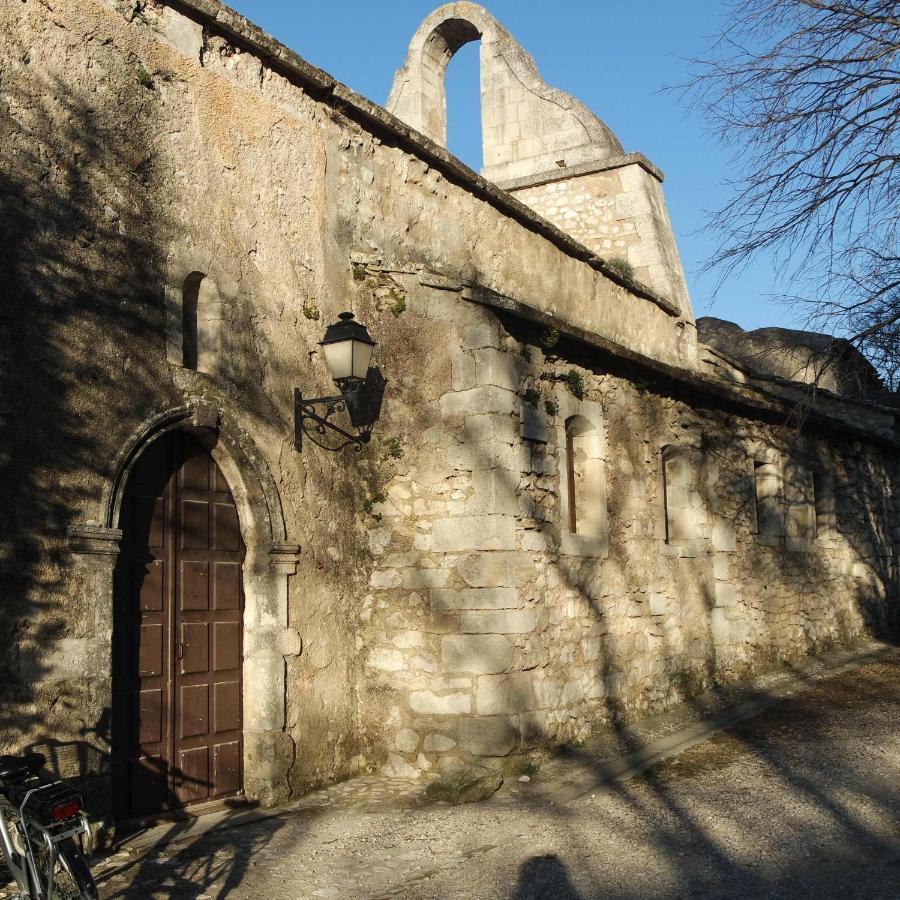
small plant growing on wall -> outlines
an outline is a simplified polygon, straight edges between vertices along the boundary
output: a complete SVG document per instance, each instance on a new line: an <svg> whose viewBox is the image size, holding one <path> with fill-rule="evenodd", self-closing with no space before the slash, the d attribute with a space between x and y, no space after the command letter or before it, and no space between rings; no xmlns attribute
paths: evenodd
<svg viewBox="0 0 900 900"><path fill-rule="evenodd" d="M395 437L389 437L384 442L384 459L401 459L404 455L404 451L399 439Z"/></svg>
<svg viewBox="0 0 900 900"><path fill-rule="evenodd" d="M404 297L398 293L391 295L395 298L395 302L388 308L389 312L396 318L399 318L406 309L406 302Z"/></svg>
<svg viewBox="0 0 900 900"><path fill-rule="evenodd" d="M143 87L147 89L153 89L154 85L153 79L150 73L142 67L138 69L137 76L138 83Z"/></svg>
<svg viewBox="0 0 900 900"><path fill-rule="evenodd" d="M580 373L575 370L571 370L564 376L564 380L569 390L577 399L582 400L584 397L585 391L583 379Z"/></svg>
<svg viewBox="0 0 900 900"><path fill-rule="evenodd" d="M373 518L376 522L380 522L383 517L381 513L374 512L374 507L376 504L383 503L386 501L385 495L379 492L374 495L373 497L366 499L363 505L365 512Z"/></svg>
<svg viewBox="0 0 900 900"><path fill-rule="evenodd" d="M320 313L317 307L313 304L307 304L305 301L301 309L303 314L306 319L314 321L318 321L320 317Z"/></svg>
<svg viewBox="0 0 900 900"><path fill-rule="evenodd" d="M365 267L357 264L352 265L352 276L354 280L360 282L366 279L366 272Z"/></svg>
<svg viewBox="0 0 900 900"><path fill-rule="evenodd" d="M541 346L547 349L553 349L559 343L560 333L557 328L548 328L543 334L540 339Z"/></svg>
<svg viewBox="0 0 900 900"><path fill-rule="evenodd" d="M634 267L629 261L621 257L613 257L607 260L607 266L628 282L634 282L636 279Z"/></svg>
<svg viewBox="0 0 900 900"><path fill-rule="evenodd" d="M534 409L536 409L541 398L541 393L534 387L526 389L522 396L525 402Z"/></svg>
<svg viewBox="0 0 900 900"><path fill-rule="evenodd" d="M558 405L555 401L551 400L546 400L544 405L547 415L553 417L558 413Z"/></svg>

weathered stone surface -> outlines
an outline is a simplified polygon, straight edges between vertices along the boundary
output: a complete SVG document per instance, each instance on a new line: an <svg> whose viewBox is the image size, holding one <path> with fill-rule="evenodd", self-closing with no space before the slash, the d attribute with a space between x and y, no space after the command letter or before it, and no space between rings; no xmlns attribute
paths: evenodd
<svg viewBox="0 0 900 900"><path fill-rule="evenodd" d="M532 559L527 553L475 553L462 556L457 566L458 573L470 587L487 587L520 586L528 580L532 572Z"/></svg>
<svg viewBox="0 0 900 900"><path fill-rule="evenodd" d="M500 634L514 634L529 633L534 631L537 619L534 611L521 609L504 609L484 611L464 611L460 618L460 629L462 633L483 634L495 633Z"/></svg>
<svg viewBox="0 0 900 900"><path fill-rule="evenodd" d="M803 396L697 346L690 308L618 281L573 241L394 122L291 54L249 29L234 48L210 15L216 4L131 3L55 0L0 5L0 182L0 217L12 242L0 265L13 356L3 372L0 510L0 563L17 572L0 646L0 751L53 738L81 748L85 726L110 716L115 563L129 541L128 466L181 427L208 447L234 497L245 568L207 574L243 586L245 793L263 803L279 802L323 779L341 780L382 759L411 724L387 770L403 774L509 748L547 741L569 741L608 713L607 694L626 715L663 709L675 684L696 688L756 671L778 659L862 638L896 605L896 508L881 501L898 495L893 414L820 395L813 428L798 434L771 426L780 391L787 410ZM607 256L625 255L650 284L677 283L677 256L666 242L663 196L647 160L611 156L600 169L579 170L567 156L552 177L513 190ZM379 336L375 362L387 379L382 413L362 454L291 450L291 393L320 394L331 382L317 343L345 303ZM558 384L553 429L519 432L521 392L532 385L550 400L549 381L573 372L583 379L584 400ZM577 506L599 532L587 542L569 528L567 422L572 419L573 483L609 487L611 524L599 492ZM452 746L464 719L488 711L495 739ZM625 350L643 355L641 382L632 366L581 367L595 347L611 360ZM486 129L492 148L526 140L517 108L514 121ZM562 331L552 355L526 343L538 335L522 318ZM683 448L666 496L664 450ZM501 107L518 105L525 87L507 82ZM65 763L103 769L92 750ZM524 665L532 674L535 711L519 678ZM533 613L540 633L514 631ZM678 510L666 535L666 501ZM469 634L501 626L516 634ZM449 736L412 743L433 729Z"/></svg>
<svg viewBox="0 0 900 900"><path fill-rule="evenodd" d="M475 350L476 376L477 383L483 385L494 385L510 391L518 391L519 381L518 365L515 355L490 349Z"/></svg>
<svg viewBox="0 0 900 900"><path fill-rule="evenodd" d="M484 414L467 416L463 426L463 436L465 444L490 441L499 441L510 445L516 442L516 437L513 417L508 415Z"/></svg>
<svg viewBox="0 0 900 900"><path fill-rule="evenodd" d="M461 693L437 694L430 691L413 691L410 695L410 707L415 712L428 715L463 715L469 713L471 706L470 695Z"/></svg>
<svg viewBox="0 0 900 900"><path fill-rule="evenodd" d="M432 608L437 611L476 610L495 610L518 609L522 607L524 602L516 588L452 589L430 591L430 599Z"/></svg>
<svg viewBox="0 0 900 900"><path fill-rule="evenodd" d="M402 753L412 754L417 750L419 743L419 735L414 731L410 729L403 729L394 736L394 748Z"/></svg>
<svg viewBox="0 0 900 900"><path fill-rule="evenodd" d="M432 547L437 552L454 552L472 550L513 550L516 544L515 521L511 516L460 516L453 518L434 521L432 536Z"/></svg>
<svg viewBox="0 0 900 900"><path fill-rule="evenodd" d="M506 469L495 468L472 471L474 494L467 503L466 511L472 514L484 513L489 514L516 515L519 511L519 500L518 491L519 475Z"/></svg>
<svg viewBox="0 0 900 900"><path fill-rule="evenodd" d="M456 741L444 735L437 733L433 733L426 736L423 743L423 747L426 752L445 752L452 749L456 746Z"/></svg>
<svg viewBox="0 0 900 900"><path fill-rule="evenodd" d="M713 548L719 552L736 552L736 536L733 523L720 520L715 523L713 528L712 539Z"/></svg>
<svg viewBox="0 0 900 900"><path fill-rule="evenodd" d="M404 659L403 655L400 651L386 648L374 648L369 655L369 665L374 668L384 671L388 671L392 672L399 671L404 668Z"/></svg>
<svg viewBox="0 0 900 900"><path fill-rule="evenodd" d="M534 407L530 404L523 401L520 406L521 423L520 427L522 439L539 443L547 443L549 436L549 424L547 414L542 410Z"/></svg>
<svg viewBox="0 0 900 900"><path fill-rule="evenodd" d="M476 802L487 799L499 789L503 782L503 776L498 772L478 766L469 766L464 768L458 768L446 773L428 785L425 792L428 799L453 803L463 803Z"/></svg>
<svg viewBox="0 0 900 900"><path fill-rule="evenodd" d="M499 341L498 328L496 322L492 322L469 326L463 329L462 340L463 346L469 349L494 348L499 348Z"/></svg>
<svg viewBox="0 0 900 900"><path fill-rule="evenodd" d="M490 675L478 677L476 681L476 714L481 715L501 715L521 712L534 709L536 705L530 674L526 672L503 675Z"/></svg>
<svg viewBox="0 0 900 900"><path fill-rule="evenodd" d="M459 740L460 746L477 756L505 756L513 750L517 742L517 731L507 716L492 716L488 717L462 719L459 724Z"/></svg>
<svg viewBox="0 0 900 900"><path fill-rule="evenodd" d="M448 635L442 639L442 656L444 671L450 673L491 674L507 671L512 664L512 646L508 638L500 635Z"/></svg>
<svg viewBox="0 0 900 900"><path fill-rule="evenodd" d="M517 400L516 394L509 390L493 386L480 386L469 390L444 394L440 400L440 412L444 417L476 415L490 413L511 414L514 410Z"/></svg>

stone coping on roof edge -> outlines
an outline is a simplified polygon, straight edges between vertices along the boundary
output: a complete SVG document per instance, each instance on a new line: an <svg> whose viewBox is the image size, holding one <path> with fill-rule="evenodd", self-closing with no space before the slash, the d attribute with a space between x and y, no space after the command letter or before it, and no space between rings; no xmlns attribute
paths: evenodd
<svg viewBox="0 0 900 900"><path fill-rule="evenodd" d="M582 176L624 167L636 163L662 184L665 179L665 173L640 152L631 152L613 157L608 157L521 177L497 182L498 187L505 191L513 191Z"/></svg>
<svg viewBox="0 0 900 900"><path fill-rule="evenodd" d="M385 133L423 158L459 185L492 204L527 228L542 235L565 253L586 263L607 278L631 293L654 304L672 317L681 317L681 310L674 302L641 283L625 278L608 266L607 261L555 226L496 184L484 178L443 148L384 109L341 83L324 71L312 65L240 14L218 0L161 0L164 4L217 30L224 36L252 52L290 81L300 81L315 98L334 106L348 118L355 120L374 133ZM614 167L636 161L661 180L662 173L638 152L610 161Z"/></svg>
<svg viewBox="0 0 900 900"><path fill-rule="evenodd" d="M469 284L462 287L462 298L540 325L556 328L561 334L582 344L610 355L702 394L755 412L782 415L788 418L809 398L804 385L778 378L768 377L746 369L753 379L765 382L740 385L666 363L628 349L608 339L571 324L565 320L484 287ZM900 448L900 441L896 433L880 432L854 423L841 416L823 409L821 405L809 407L803 416L803 421L824 430L847 434ZM870 410L887 417L896 414L896 410L867 400L842 396L820 388L815 392L818 400L841 407L850 415L854 408Z"/></svg>

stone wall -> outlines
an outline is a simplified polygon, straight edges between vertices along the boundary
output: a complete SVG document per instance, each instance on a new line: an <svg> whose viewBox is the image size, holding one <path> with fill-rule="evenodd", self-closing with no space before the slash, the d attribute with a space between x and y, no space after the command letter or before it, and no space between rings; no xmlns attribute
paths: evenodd
<svg viewBox="0 0 900 900"><path fill-rule="evenodd" d="M454 315L451 390L440 398L441 421L421 436L436 452L424 471L413 463L388 481L373 511L378 518L371 545L376 558L366 605L367 662L386 726L390 774L449 767L475 757L499 766L516 754L583 739L597 723L635 718L707 689L872 633L890 633L897 620L896 500L881 501L882 487L896 479L896 463L888 451L775 428L712 406L692 409L666 382L642 383L588 362L568 345L545 354L538 333L514 326L510 334L484 309L461 306ZM575 417L597 425L608 503L608 533L599 541L568 533L565 423ZM755 462L763 461L778 473L776 534L758 522ZM840 485L829 504L823 493L817 508L809 490L814 475ZM579 374L584 397L573 397L571 372Z"/></svg>
<svg viewBox="0 0 900 900"><path fill-rule="evenodd" d="M212 0L140 4L115 0L27 0L0 7L0 226L5 342L0 363L0 500L6 628L0 646L0 750L38 746L60 770L92 774L102 787L109 769L112 572L118 548L118 504L130 467L149 442L172 429L186 429L207 443L235 493L245 546L245 789L265 803L372 767L411 771L578 738L596 721L656 708L698 688L875 628L892 597L881 517L895 514L888 457L863 434L856 445L772 429L774 403L748 391L738 418L699 370L692 318L607 275L588 250ZM318 344L325 326L348 306L371 328L387 393L373 441L359 454L294 449L293 392L318 395L332 391ZM804 553L768 544L748 531L748 461L770 452L833 475L837 512L835 535ZM696 534L680 545L665 543L659 453L667 446L690 447L691 472L677 483L688 507L704 503ZM585 478L597 504L590 533L565 534L560 505L581 494ZM581 475L563 483L567 419L574 417L597 434L571 444ZM480 303L487 296L551 324L538 328Z"/></svg>
<svg viewBox="0 0 900 900"><path fill-rule="evenodd" d="M636 278L675 302L687 317L693 316L686 281L663 194L661 173L644 160L629 155L583 168L584 175L576 171L548 172L541 176L507 181L502 185L524 203L606 259L622 258L632 266Z"/></svg>

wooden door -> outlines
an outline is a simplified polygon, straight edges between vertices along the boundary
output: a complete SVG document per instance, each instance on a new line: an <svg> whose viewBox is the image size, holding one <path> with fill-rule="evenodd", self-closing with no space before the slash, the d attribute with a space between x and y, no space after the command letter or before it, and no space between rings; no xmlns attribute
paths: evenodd
<svg viewBox="0 0 900 900"><path fill-rule="evenodd" d="M205 448L187 434L175 434L154 442L135 464L125 491L121 513L122 549L117 567L113 638L113 774L114 808L118 818L142 816L241 793L242 784L241 680L243 599L241 570L244 553L234 501L221 471Z"/></svg>

